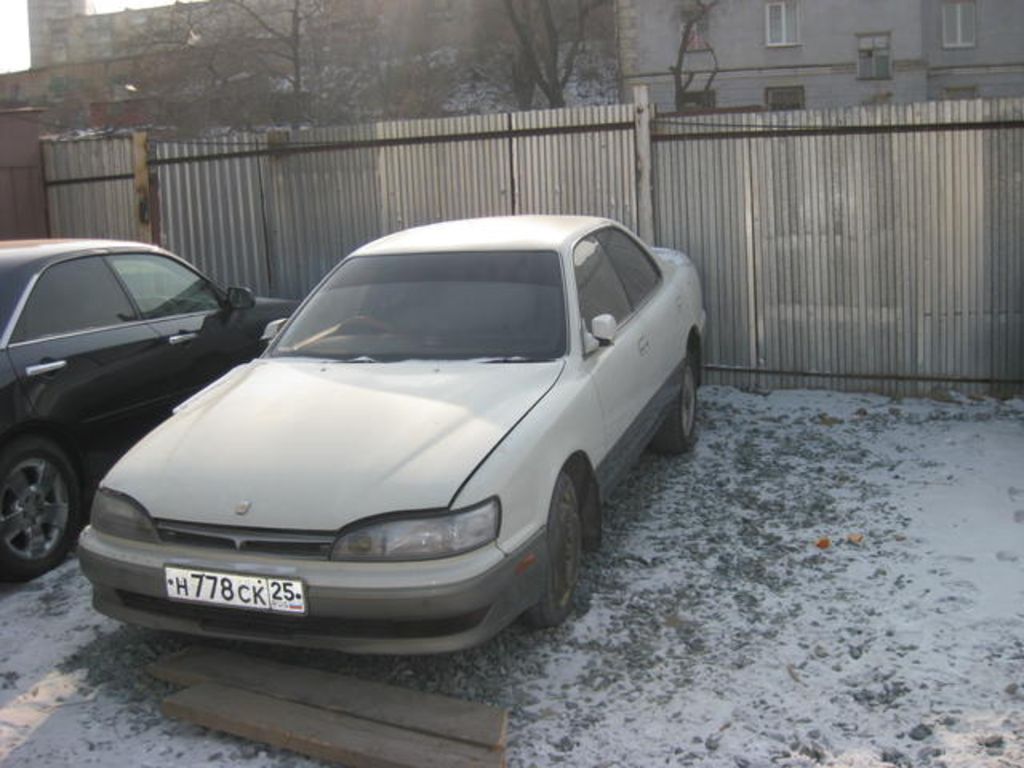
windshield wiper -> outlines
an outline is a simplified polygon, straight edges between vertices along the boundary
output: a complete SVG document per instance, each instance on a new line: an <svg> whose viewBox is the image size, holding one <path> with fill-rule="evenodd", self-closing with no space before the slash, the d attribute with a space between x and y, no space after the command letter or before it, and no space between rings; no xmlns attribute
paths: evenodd
<svg viewBox="0 0 1024 768"><path fill-rule="evenodd" d="M484 363L526 363L549 362L555 358L534 357L524 356L495 356L497 357L482 358L477 360L477 362Z"/></svg>

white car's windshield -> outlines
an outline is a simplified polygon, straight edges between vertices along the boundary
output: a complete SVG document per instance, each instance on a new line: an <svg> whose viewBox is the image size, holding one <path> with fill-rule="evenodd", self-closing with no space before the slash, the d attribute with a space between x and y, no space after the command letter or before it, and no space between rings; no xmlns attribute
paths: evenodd
<svg viewBox="0 0 1024 768"><path fill-rule="evenodd" d="M305 305L271 350L271 356L304 356L356 362L386 362L409 359L481 359L510 362L544 360L562 356L566 345L565 306L558 255L553 252L470 252L359 256L348 258Z"/></svg>

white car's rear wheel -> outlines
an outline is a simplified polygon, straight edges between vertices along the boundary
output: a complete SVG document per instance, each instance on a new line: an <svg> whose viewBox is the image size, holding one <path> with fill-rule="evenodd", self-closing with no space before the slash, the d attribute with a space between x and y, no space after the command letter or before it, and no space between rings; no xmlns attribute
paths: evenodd
<svg viewBox="0 0 1024 768"><path fill-rule="evenodd" d="M697 370L692 354L683 364L681 389L665 421L653 439L651 445L658 452L668 454L682 454L692 450L697 441Z"/></svg>
<svg viewBox="0 0 1024 768"><path fill-rule="evenodd" d="M582 560L582 525L576 488L570 476L563 470L557 478L550 505L546 532L548 555L548 564L544 595L540 601L526 612L525 619L528 624L536 628L552 627L561 624L571 612Z"/></svg>

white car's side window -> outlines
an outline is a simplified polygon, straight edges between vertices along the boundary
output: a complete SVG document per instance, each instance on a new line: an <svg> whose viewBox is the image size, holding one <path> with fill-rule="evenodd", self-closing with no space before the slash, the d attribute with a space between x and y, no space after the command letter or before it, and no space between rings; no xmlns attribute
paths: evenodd
<svg viewBox="0 0 1024 768"><path fill-rule="evenodd" d="M625 289L633 308L638 307L656 287L660 279L660 273L652 261L626 234L614 229L608 229L599 233L599 241L608 255Z"/></svg>
<svg viewBox="0 0 1024 768"><path fill-rule="evenodd" d="M590 321L598 315L610 314L621 323L631 312L631 307L627 293L606 252L595 237L591 236L580 241L574 250L573 261L581 314L584 324L589 328Z"/></svg>

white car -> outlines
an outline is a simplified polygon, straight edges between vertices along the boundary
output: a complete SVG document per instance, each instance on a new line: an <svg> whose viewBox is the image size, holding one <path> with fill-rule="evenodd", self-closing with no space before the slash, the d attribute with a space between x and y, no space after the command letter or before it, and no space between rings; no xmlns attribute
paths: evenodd
<svg viewBox="0 0 1024 768"><path fill-rule="evenodd" d="M670 453L692 448L705 318L697 272L683 253L645 247L618 223L598 218L533 216L456 221L411 229L371 242L341 261L283 326L267 327L274 340L262 358L235 369L185 403L119 461L102 482L78 550L99 611L130 623L197 634L372 653L428 653L465 648L485 641L522 614L533 627L557 626L570 614L583 550L598 547L603 503L648 443Z"/></svg>

